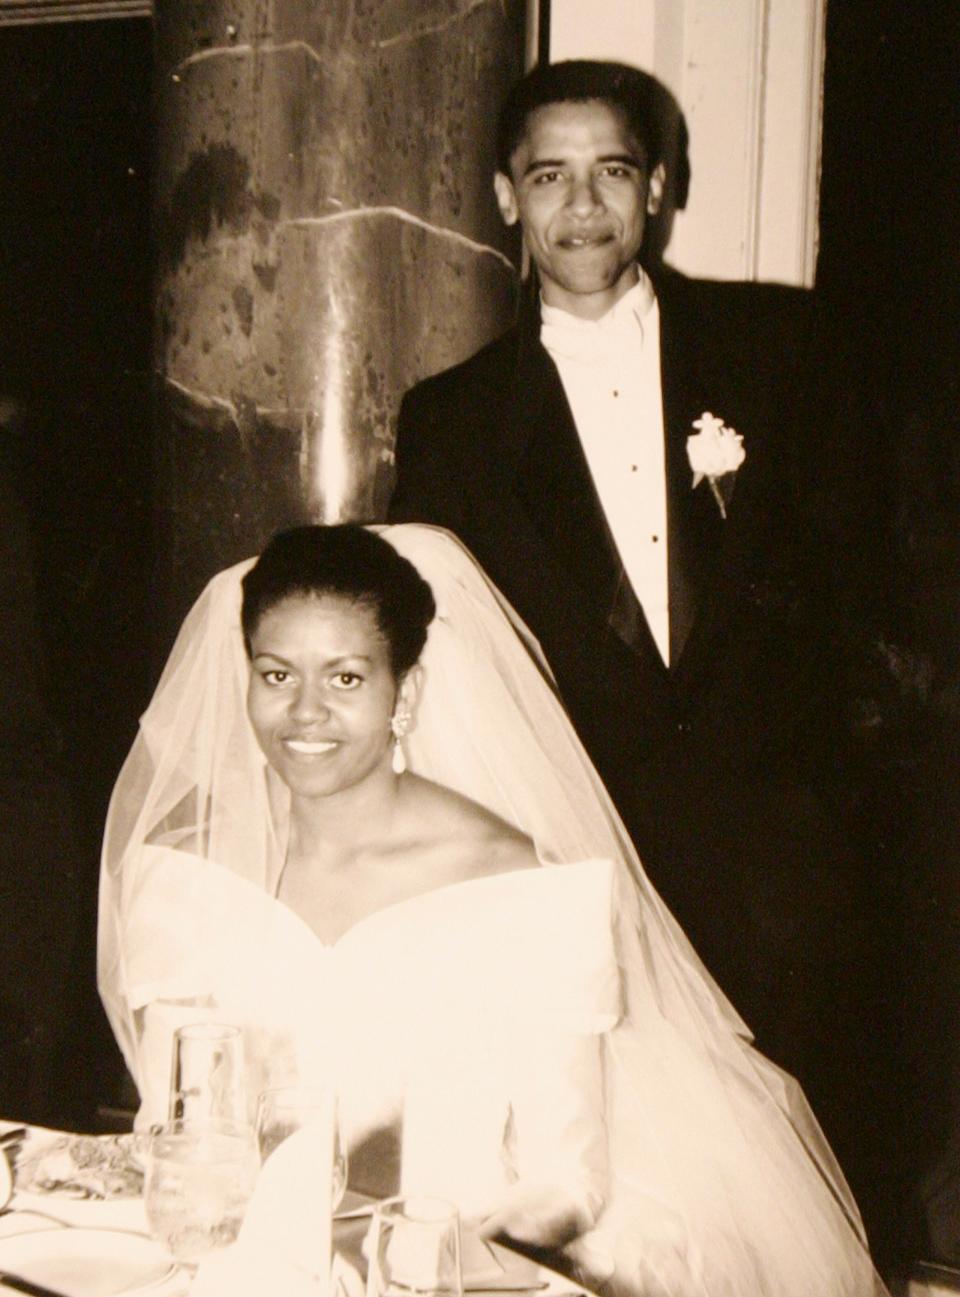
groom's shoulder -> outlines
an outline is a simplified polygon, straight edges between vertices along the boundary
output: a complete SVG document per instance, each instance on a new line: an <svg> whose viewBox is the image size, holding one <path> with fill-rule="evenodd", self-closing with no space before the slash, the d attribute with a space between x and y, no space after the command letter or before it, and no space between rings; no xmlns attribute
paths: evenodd
<svg viewBox="0 0 960 1297"><path fill-rule="evenodd" d="M462 361L423 379L408 390L403 399L403 405L440 404L459 403L469 393L486 393L494 395L502 392L505 379L515 367L519 340L519 328L515 325Z"/></svg>
<svg viewBox="0 0 960 1297"><path fill-rule="evenodd" d="M398 413L395 447L397 485L389 509L393 520L430 519L462 535L464 499L473 492L485 466L496 461L504 429L509 426L512 395L516 385L510 380L519 331L514 327L458 364L423 379L404 393Z"/></svg>
<svg viewBox="0 0 960 1297"><path fill-rule="evenodd" d="M699 356L701 364L726 375L730 383L748 382L768 384L770 393L788 397L790 385L805 382L817 351L817 316L814 294L808 289L772 282L720 280L689 277L666 267L652 276L660 308L662 330L669 330L673 348Z"/></svg>
<svg viewBox="0 0 960 1297"><path fill-rule="evenodd" d="M652 275L658 299L663 309L703 323L712 322L751 331L764 330L775 324L790 329L806 329L811 322L814 306L814 296L811 290L797 286L767 281L723 280L688 276L666 265L661 265Z"/></svg>

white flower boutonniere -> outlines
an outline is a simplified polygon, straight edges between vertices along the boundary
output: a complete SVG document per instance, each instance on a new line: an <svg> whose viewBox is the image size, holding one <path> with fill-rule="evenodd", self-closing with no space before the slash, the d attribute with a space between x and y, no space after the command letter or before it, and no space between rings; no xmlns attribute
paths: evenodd
<svg viewBox="0 0 960 1297"><path fill-rule="evenodd" d="M746 453L743 447L743 437L710 412L705 412L692 423L698 431L696 435L689 435L686 444L687 455L693 474L693 490L704 480L708 482L723 518L727 516L727 506L732 496L733 476L744 460ZM720 483L720 478L728 478L728 483Z"/></svg>

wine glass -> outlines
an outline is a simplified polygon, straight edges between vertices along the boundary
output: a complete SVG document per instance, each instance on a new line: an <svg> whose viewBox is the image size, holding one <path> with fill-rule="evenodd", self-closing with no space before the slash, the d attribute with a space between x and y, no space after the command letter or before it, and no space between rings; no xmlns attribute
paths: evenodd
<svg viewBox="0 0 960 1297"><path fill-rule="evenodd" d="M328 1087L313 1085L292 1085L266 1089L259 1095L256 1118L256 1132L261 1162L266 1162L271 1153L285 1140L295 1132L324 1123L332 1126L332 1161L331 1210L336 1210L344 1197L348 1172L348 1161L345 1142L340 1126L335 1095Z"/></svg>
<svg viewBox="0 0 960 1297"><path fill-rule="evenodd" d="M235 1241L255 1185L259 1166L253 1128L212 1120L201 1123L176 1119L152 1128L145 1142L144 1202L150 1230L183 1269L192 1274L210 1252Z"/></svg>
<svg viewBox="0 0 960 1297"><path fill-rule="evenodd" d="M375 1209L370 1250L366 1297L407 1297L412 1294L422 1297L463 1297L461 1265L459 1215L453 1203L434 1197L400 1196L380 1202Z"/></svg>
<svg viewBox="0 0 960 1297"><path fill-rule="evenodd" d="M248 1115L244 1079L243 1037L240 1029L235 1026L200 1021L179 1027L174 1034L168 1118L172 1121L194 1122L220 1121L241 1125L247 1125Z"/></svg>

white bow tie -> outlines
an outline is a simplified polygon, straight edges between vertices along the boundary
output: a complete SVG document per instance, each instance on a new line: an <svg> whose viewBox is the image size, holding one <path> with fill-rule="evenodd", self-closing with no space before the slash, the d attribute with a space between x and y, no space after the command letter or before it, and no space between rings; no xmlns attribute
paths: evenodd
<svg viewBox="0 0 960 1297"><path fill-rule="evenodd" d="M642 323L633 309L623 312L614 312L599 321L583 321L570 316L546 318L541 325L541 341L549 353L555 357L574 360L586 364L595 364L627 354L637 354L643 345L644 332Z"/></svg>

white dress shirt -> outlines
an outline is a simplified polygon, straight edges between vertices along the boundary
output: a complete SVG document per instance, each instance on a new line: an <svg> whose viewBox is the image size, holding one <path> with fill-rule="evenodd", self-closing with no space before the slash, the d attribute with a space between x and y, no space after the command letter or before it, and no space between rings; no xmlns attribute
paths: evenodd
<svg viewBox="0 0 960 1297"><path fill-rule="evenodd" d="M604 512L625 569L665 664L670 661L666 478L659 344L659 312L650 281L641 273L640 281L599 321L584 320L542 302L541 340L556 364Z"/></svg>

